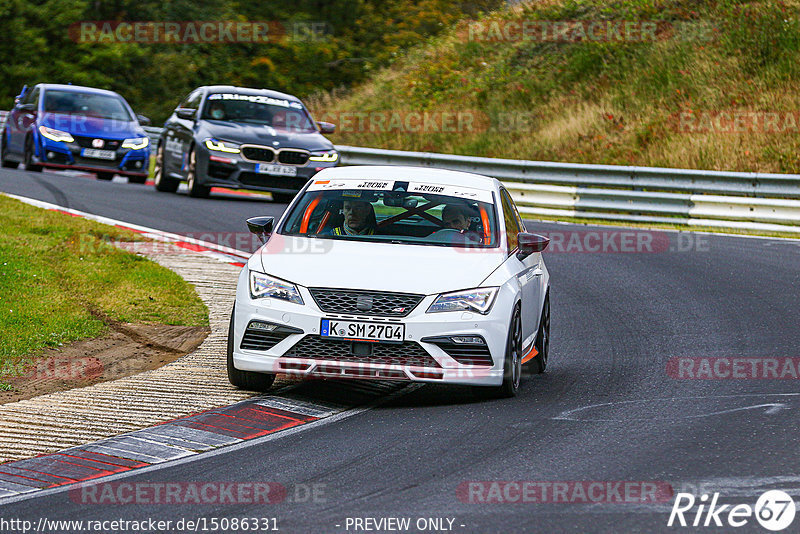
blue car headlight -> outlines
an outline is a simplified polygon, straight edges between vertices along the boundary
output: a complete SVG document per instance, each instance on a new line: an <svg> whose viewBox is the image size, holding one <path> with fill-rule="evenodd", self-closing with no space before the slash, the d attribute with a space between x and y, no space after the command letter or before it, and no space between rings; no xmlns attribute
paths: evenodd
<svg viewBox="0 0 800 534"><path fill-rule="evenodd" d="M75 141L72 135L66 132L43 126L39 126L39 131L42 136L53 141L58 142L63 142L70 143Z"/></svg>
<svg viewBox="0 0 800 534"><path fill-rule="evenodd" d="M138 150L146 148L149 144L149 137L142 137L140 138L133 138L124 140L121 146L123 148L127 148L133 150Z"/></svg>
<svg viewBox="0 0 800 534"><path fill-rule="evenodd" d="M499 288L495 287L489 287L487 288L477 288L448 293L440 294L431 305L428 309L426 313L432 313L456 311L473 311L482 314L488 314L495 300Z"/></svg>
<svg viewBox="0 0 800 534"><path fill-rule="evenodd" d="M304 302L297 288L297 286L289 282L272 277L266 274L255 271L250 271L250 294L253 299L264 298L274 298L303 305Z"/></svg>

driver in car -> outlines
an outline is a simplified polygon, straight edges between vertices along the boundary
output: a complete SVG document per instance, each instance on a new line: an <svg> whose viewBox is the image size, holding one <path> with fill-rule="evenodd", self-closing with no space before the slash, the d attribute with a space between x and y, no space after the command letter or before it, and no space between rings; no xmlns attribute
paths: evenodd
<svg viewBox="0 0 800 534"><path fill-rule="evenodd" d="M222 102L217 101L212 103L209 109L209 116L214 119L219 120L225 120L225 108Z"/></svg>
<svg viewBox="0 0 800 534"><path fill-rule="evenodd" d="M377 224L374 209L371 203L363 200L345 199L343 202L343 210L344 220L342 225L333 229L332 234L341 236L344 235L374 235Z"/></svg>
<svg viewBox="0 0 800 534"><path fill-rule="evenodd" d="M469 230L470 224L470 218L465 208L462 206L455 204L447 204L442 211L442 221L446 229L447 228L461 231L465 231Z"/></svg>

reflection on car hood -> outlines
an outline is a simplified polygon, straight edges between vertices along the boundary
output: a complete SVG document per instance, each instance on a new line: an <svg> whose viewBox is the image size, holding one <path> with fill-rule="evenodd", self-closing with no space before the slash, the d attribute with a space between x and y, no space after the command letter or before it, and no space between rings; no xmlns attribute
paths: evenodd
<svg viewBox="0 0 800 534"><path fill-rule="evenodd" d="M43 115L38 124L43 126L67 132L73 135L92 137L99 137L107 139L122 139L147 136L144 131L137 122L108 119L72 114L64 114L48 112Z"/></svg>
<svg viewBox="0 0 800 534"><path fill-rule="evenodd" d="M273 147L277 149L285 147L300 148L308 150L328 150L333 148L333 144L318 132L300 133L274 128L266 125L209 120L203 120L201 135L206 134L206 136L237 143L258 144Z"/></svg>
<svg viewBox="0 0 800 534"><path fill-rule="evenodd" d="M480 285L505 259L500 249L469 249L449 247L358 242L334 239L293 237L274 234L266 245L256 252L250 264L261 265L265 273L307 287L335 287L429 294L472 288Z"/></svg>

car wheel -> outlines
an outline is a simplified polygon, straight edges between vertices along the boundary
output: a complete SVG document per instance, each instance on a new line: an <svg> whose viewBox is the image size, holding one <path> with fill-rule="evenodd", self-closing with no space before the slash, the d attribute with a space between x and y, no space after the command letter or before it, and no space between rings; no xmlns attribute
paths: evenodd
<svg viewBox="0 0 800 534"><path fill-rule="evenodd" d="M480 398L510 398L516 396L520 385L522 370L522 366L521 362L522 356L522 328L520 307L518 304L514 310L509 328L504 361L503 381L501 385L496 387L474 387L473 392Z"/></svg>
<svg viewBox="0 0 800 534"><path fill-rule="evenodd" d="M33 140L32 136L27 136L25 144L24 158L25 164L25 170L32 172L41 172L43 166L33 163Z"/></svg>
<svg viewBox="0 0 800 534"><path fill-rule="evenodd" d="M176 192L180 184L180 180L170 178L165 175L164 164L163 145L159 144L156 153L156 157L153 177L156 190L163 192L168 192L172 193Z"/></svg>
<svg viewBox="0 0 800 534"><path fill-rule="evenodd" d="M271 193L274 202L283 204L287 204L291 202L297 194L291 193Z"/></svg>
<svg viewBox="0 0 800 534"><path fill-rule="evenodd" d="M187 174L187 178L188 192L189 196L197 198L207 198L210 194L211 188L202 185L198 183L196 165L196 152L193 147L189 155L189 168Z"/></svg>
<svg viewBox="0 0 800 534"><path fill-rule="evenodd" d="M545 372L547 366L549 354L550 328L550 312L549 291L545 297L539 329L535 342L535 347L538 353L535 357L530 360L529 370L533 374L540 374Z"/></svg>
<svg viewBox="0 0 800 534"><path fill-rule="evenodd" d="M249 372L251 371L242 371L235 368L233 360L234 336L234 313L232 310L229 328L227 346L227 374L230 383L238 388L253 391L263 392L268 390L274 382L276 374Z"/></svg>
<svg viewBox="0 0 800 534"><path fill-rule="evenodd" d="M19 164L18 162L7 160L7 151L5 139L6 135L2 133L2 139L0 139L0 162L3 168L17 168Z"/></svg>
<svg viewBox="0 0 800 534"><path fill-rule="evenodd" d="M110 181L114 178L114 173L108 172L98 172L97 174L96 172L97 179L105 181Z"/></svg>

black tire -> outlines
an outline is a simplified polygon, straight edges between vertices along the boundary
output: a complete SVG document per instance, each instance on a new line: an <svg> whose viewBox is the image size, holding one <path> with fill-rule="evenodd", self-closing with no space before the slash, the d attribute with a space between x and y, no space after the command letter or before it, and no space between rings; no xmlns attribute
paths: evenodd
<svg viewBox="0 0 800 534"><path fill-rule="evenodd" d="M196 152L194 148L192 148L189 154L189 159L187 177L188 192L189 196L197 198L208 198L210 194L211 188L198 183L196 165Z"/></svg>
<svg viewBox="0 0 800 534"><path fill-rule="evenodd" d="M33 163L33 140L32 136L27 136L25 144L24 156L25 166L25 170L31 172L42 172L42 166L38 164Z"/></svg>
<svg viewBox="0 0 800 534"><path fill-rule="evenodd" d="M295 193L271 193L274 202L282 204L289 204L293 200L296 195Z"/></svg>
<svg viewBox="0 0 800 534"><path fill-rule="evenodd" d="M143 184L147 181L147 176L128 176L128 179L129 183L138 184Z"/></svg>
<svg viewBox="0 0 800 534"><path fill-rule="evenodd" d="M227 373L229 381L232 385L238 388L250 391L265 392L271 387L275 380L276 374L260 373L239 370L234 367L233 357L234 337L234 313L232 310L229 328L227 346Z"/></svg>
<svg viewBox="0 0 800 534"><path fill-rule="evenodd" d="M527 365L528 369L531 374L540 374L545 372L547 366L549 355L550 327L550 311L549 290L545 297L539 329L535 341L535 347L538 353L535 357L530 360Z"/></svg>
<svg viewBox="0 0 800 534"><path fill-rule="evenodd" d="M0 163L3 168L10 168L14 169L18 167L19 162L11 161L7 159L7 150L5 141L4 141L6 137L5 133L2 133L2 139L0 139Z"/></svg>
<svg viewBox="0 0 800 534"><path fill-rule="evenodd" d="M159 144L156 153L156 157L153 176L154 178L154 184L157 191L175 193L180 185L180 181L166 176L164 168L163 149L163 145Z"/></svg>
<svg viewBox="0 0 800 534"><path fill-rule="evenodd" d="M522 360L522 327L520 305L517 304L512 315L507 340L504 362L504 368L503 381L501 385L496 387L474 387L473 391L479 398L511 398L517 395L521 381L522 371L521 358Z"/></svg>
<svg viewBox="0 0 800 534"><path fill-rule="evenodd" d="M98 180L106 181L110 181L112 180L114 176L114 172L97 172L96 175Z"/></svg>

